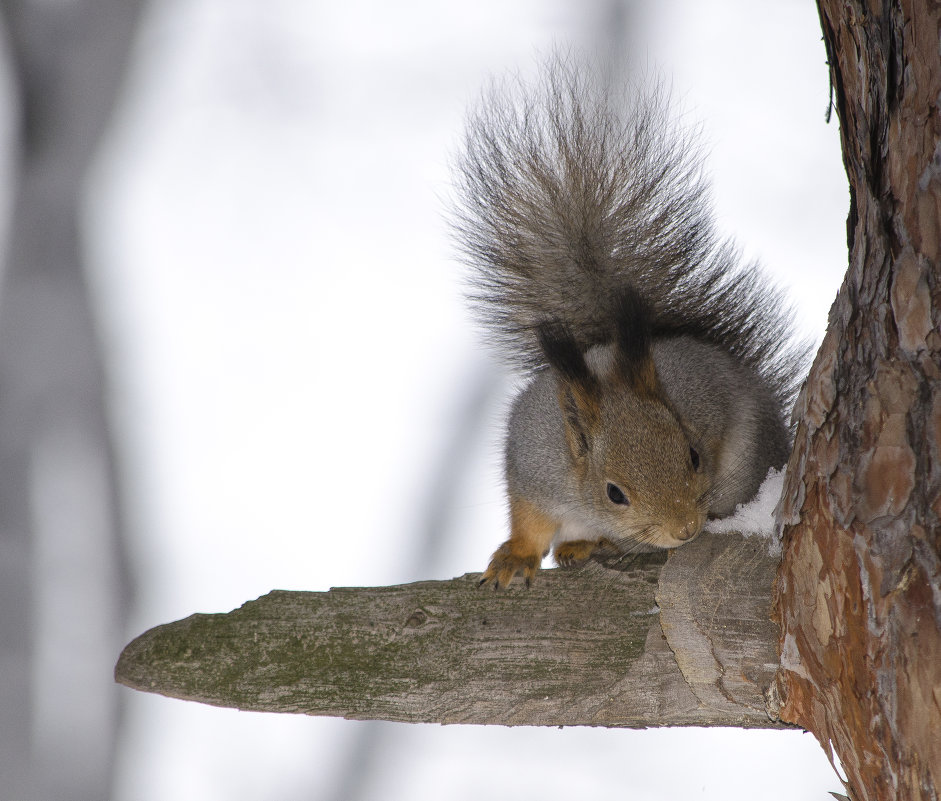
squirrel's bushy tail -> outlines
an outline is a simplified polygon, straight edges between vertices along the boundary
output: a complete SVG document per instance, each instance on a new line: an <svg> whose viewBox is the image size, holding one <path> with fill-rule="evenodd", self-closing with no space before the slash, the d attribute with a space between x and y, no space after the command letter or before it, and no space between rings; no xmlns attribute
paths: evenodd
<svg viewBox="0 0 941 801"><path fill-rule="evenodd" d="M613 96L597 73L568 57L556 56L548 61L537 87L495 85L468 119L465 142L456 164L458 203L453 222L462 250L475 271L472 296L480 314L505 355L529 369L544 364L536 332L545 321L564 322L583 348L611 339L615 299L626 285L636 288L651 306L654 337L684 333L716 344L758 370L777 391L783 403L790 403L801 374L802 349L788 346L792 321L781 298L754 265L742 266L736 248L717 236L695 137L673 123L668 94L659 84Z"/></svg>

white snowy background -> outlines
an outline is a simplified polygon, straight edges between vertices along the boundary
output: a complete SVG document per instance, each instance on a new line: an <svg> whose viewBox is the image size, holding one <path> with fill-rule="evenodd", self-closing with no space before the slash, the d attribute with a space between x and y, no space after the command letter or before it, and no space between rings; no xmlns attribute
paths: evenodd
<svg viewBox="0 0 941 801"><path fill-rule="evenodd" d="M86 240L113 383L112 400L129 507L137 603L127 640L149 627L197 612L227 611L274 588L312 590L449 577L480 569L505 534L499 451L503 411L515 384L482 344L462 296L461 275L442 214L448 191L448 159L460 137L462 116L490 75L532 70L539 53L562 41L584 44L611 37L610 3L573 0L427 0L318 2L293 0L165 0L153 4L141 31L125 96L89 185ZM113 798L123 801L505 798L745 799L825 801L841 784L812 735L793 732L676 729L650 731L419 726L242 713L112 688L106 675L100 692L127 705ZM667 73L689 118L702 120L720 225L788 289L807 334L819 341L846 262L845 223L848 201L835 121L826 125L827 73L815 7L809 0L663 0L635 4L629 34L646 61Z"/></svg>

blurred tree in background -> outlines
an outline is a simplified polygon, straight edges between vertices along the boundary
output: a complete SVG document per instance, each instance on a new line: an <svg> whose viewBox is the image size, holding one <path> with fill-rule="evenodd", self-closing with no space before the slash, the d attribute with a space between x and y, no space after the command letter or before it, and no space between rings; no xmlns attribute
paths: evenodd
<svg viewBox="0 0 941 801"><path fill-rule="evenodd" d="M0 292L0 624L0 779L5 799L104 799L110 795L118 711L109 668L114 646L121 638L131 593L124 558L120 492L108 420L106 379L83 260L81 217L83 182L116 99L143 3L138 0L77 0L49 3L10 0L1 4L5 34L9 122L7 198L10 211Z"/></svg>

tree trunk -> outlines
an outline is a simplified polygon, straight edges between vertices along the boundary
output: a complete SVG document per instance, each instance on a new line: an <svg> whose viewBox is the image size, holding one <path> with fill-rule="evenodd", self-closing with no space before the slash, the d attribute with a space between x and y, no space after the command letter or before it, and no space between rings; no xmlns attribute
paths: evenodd
<svg viewBox="0 0 941 801"><path fill-rule="evenodd" d="M813 731L828 754L832 745L845 770L849 794L857 800L938 799L941 783L941 358L941 59L939 55L940 6L921 0L882 1L818 0L852 198L847 228L850 259L847 276L831 311L829 329L797 408L800 421L779 514L787 526L775 604L782 632L778 689L783 701L782 718Z"/></svg>

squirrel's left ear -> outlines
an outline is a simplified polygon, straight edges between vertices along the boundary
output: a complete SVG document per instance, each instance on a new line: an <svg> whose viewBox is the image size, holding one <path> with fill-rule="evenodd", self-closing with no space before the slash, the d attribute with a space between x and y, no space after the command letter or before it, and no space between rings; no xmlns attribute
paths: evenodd
<svg viewBox="0 0 941 801"><path fill-rule="evenodd" d="M600 416L600 389L598 380L591 371L571 331L559 322L544 322L536 328L539 343L549 365L557 374L559 381L558 399L564 417L566 438L573 456L577 460L583 459L591 450L593 436L599 424Z"/></svg>
<svg viewBox="0 0 941 801"><path fill-rule="evenodd" d="M646 300L631 286L621 291L613 300L613 317L615 324L615 371L627 381L632 391L640 397L658 396L662 394L651 351L652 331L652 310Z"/></svg>

